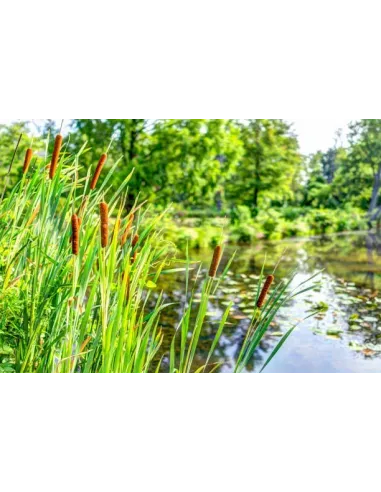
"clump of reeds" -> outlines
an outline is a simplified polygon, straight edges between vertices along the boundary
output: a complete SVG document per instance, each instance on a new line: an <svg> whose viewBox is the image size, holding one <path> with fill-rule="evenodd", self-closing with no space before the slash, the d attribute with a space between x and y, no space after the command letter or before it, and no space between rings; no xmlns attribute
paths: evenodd
<svg viewBox="0 0 381 492"><path fill-rule="evenodd" d="M93 190L95 189L102 170L106 162L107 158L107 154L103 153L101 157L96 168L95 172L90 185L90 189Z"/></svg>
<svg viewBox="0 0 381 492"><path fill-rule="evenodd" d="M55 141L53 153L50 167L49 174L50 179L53 179L55 175L59 159L59 155L61 150L63 138L60 134L58 134L55 139Z"/></svg>
<svg viewBox="0 0 381 492"><path fill-rule="evenodd" d="M211 263L209 273L209 277L214 278L216 275L222 256L222 247L223 246L219 245L215 247L213 258Z"/></svg>
<svg viewBox="0 0 381 492"><path fill-rule="evenodd" d="M121 246L123 247L125 244L127 240L131 230L134 219L134 214L131 214L127 225L125 231L122 236L121 241Z"/></svg>
<svg viewBox="0 0 381 492"><path fill-rule="evenodd" d="M266 280L259 297L257 303L257 308L261 309L264 306L266 299L267 296L272 284L273 284L275 278L273 275L269 275Z"/></svg>
<svg viewBox="0 0 381 492"><path fill-rule="evenodd" d="M101 202L100 206L101 226L101 242L102 248L106 248L108 244L109 226L108 210L108 206L105 202Z"/></svg>
<svg viewBox="0 0 381 492"><path fill-rule="evenodd" d="M30 148L28 148L26 152L24 161L23 170L23 174L26 174L28 171L33 155L33 150Z"/></svg>
<svg viewBox="0 0 381 492"><path fill-rule="evenodd" d="M72 216L72 251L73 255L78 255L79 251L79 227L80 227L78 215L74 214Z"/></svg>

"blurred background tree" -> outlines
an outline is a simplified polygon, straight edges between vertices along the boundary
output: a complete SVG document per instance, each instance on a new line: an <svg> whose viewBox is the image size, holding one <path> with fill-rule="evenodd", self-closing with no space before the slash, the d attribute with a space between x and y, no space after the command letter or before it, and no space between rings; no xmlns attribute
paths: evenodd
<svg viewBox="0 0 381 492"><path fill-rule="evenodd" d="M234 224L245 222L247 228L241 228L237 237L244 238L254 237L263 231L269 238L276 231L282 231L281 235L295 235L318 230L332 230L361 227L364 223L352 217L362 217L371 224L381 218L381 120L358 120L350 123L348 139L344 145L339 134L335 145L324 153L320 151L308 156L301 155L298 139L288 121L280 119L75 119L66 121L64 127L65 143L70 151L77 152L86 142L88 150L79 157L85 169L95 166L103 152L108 152L108 168L120 161L112 181L116 188L134 168L134 174L129 188L128 207L138 198L147 199L159 210L174 203L174 209L180 216L231 217ZM31 136L35 135L33 145L35 156L44 155L47 135L55 136L62 122L52 119L24 121L0 126L0 182L3 191L5 181L9 181L9 188L20 177L25 151L31 144ZM19 136L22 135L10 174L6 178ZM336 228L339 214L346 215ZM49 154L54 139L50 138Z"/></svg>

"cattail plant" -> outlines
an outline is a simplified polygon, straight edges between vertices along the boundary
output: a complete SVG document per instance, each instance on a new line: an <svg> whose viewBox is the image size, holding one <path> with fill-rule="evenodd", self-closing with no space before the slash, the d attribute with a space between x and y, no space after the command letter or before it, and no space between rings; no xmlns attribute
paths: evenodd
<svg viewBox="0 0 381 492"><path fill-rule="evenodd" d="M135 234L132 240L132 248L136 248L135 247L137 244L139 240L139 235L137 234Z"/></svg>
<svg viewBox="0 0 381 492"><path fill-rule="evenodd" d="M257 308L261 309L264 306L267 295L275 279L273 275L269 275L266 280L259 297L257 303Z"/></svg>
<svg viewBox="0 0 381 492"><path fill-rule="evenodd" d="M53 179L55 175L58 163L60 151L61 151L62 144L63 138L59 133L56 137L54 147L52 158L50 166L50 170L49 173L50 179Z"/></svg>
<svg viewBox="0 0 381 492"><path fill-rule="evenodd" d="M79 251L79 228L80 226L78 217L75 213L72 216L72 251L73 255L78 255Z"/></svg>
<svg viewBox="0 0 381 492"><path fill-rule="evenodd" d="M23 168L23 174L26 174L28 171L33 155L33 150L30 148L28 148L25 156Z"/></svg>
<svg viewBox="0 0 381 492"><path fill-rule="evenodd" d="M95 172L90 185L90 189L93 190L95 189L102 170L106 162L107 158L107 154L103 153L101 157L96 168Z"/></svg>
<svg viewBox="0 0 381 492"><path fill-rule="evenodd" d="M123 247L125 244L127 240L131 230L134 219L134 214L131 214L127 225L125 231L122 236L121 241L121 246Z"/></svg>
<svg viewBox="0 0 381 492"><path fill-rule="evenodd" d="M106 248L108 244L109 219L108 218L108 206L105 202L101 202L100 206L101 226L101 242L102 248Z"/></svg>
<svg viewBox="0 0 381 492"><path fill-rule="evenodd" d="M222 256L222 246L218 244L215 249L209 272L209 277L214 278L216 275Z"/></svg>

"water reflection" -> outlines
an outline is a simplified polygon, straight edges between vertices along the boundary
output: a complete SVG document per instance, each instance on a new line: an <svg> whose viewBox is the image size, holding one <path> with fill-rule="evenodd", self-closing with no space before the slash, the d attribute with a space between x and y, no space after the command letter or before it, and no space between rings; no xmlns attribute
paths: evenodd
<svg viewBox="0 0 381 492"><path fill-rule="evenodd" d="M312 292L294 300L280 311L251 363L247 367L248 372L258 371L281 335L291 327L305 318L318 305L326 308L324 312L304 322L298 327L268 368L267 372L381 372L381 296L377 296L381 285L381 237L374 234L346 234L322 239L293 240L274 243L262 243L250 248L239 248L239 252L220 294L211 300L208 310L208 322L204 330L195 362L196 367L202 365L205 361L220 319L228 301L234 300L234 308L223 336L216 351L214 361L223 362L219 372L231 371L254 309L254 299L258 276L266 259L266 273L271 273L281 257L281 261L277 269L277 278L285 278L296 268L298 273L295 283L303 281L319 270L325 270ZM162 321L163 330L166 335L164 349L168 351L174 328L180 322L186 300L183 273L173 277L166 277L161 286L166 291L166 301L179 303L165 312ZM210 250L193 254L193 258L208 265L211 255ZM233 251L226 251L225 263Z"/></svg>

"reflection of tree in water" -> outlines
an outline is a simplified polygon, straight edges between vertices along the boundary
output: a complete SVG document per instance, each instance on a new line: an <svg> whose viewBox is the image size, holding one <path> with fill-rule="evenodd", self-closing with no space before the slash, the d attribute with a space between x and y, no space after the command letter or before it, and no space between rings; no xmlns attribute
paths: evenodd
<svg viewBox="0 0 381 492"><path fill-rule="evenodd" d="M368 259L368 263L370 267L368 272L366 274L366 280L369 285L374 292L376 290L375 281L375 267L376 263L375 260L375 255L379 257L381 256L381 237L377 234L369 233L366 238L366 246Z"/></svg>

